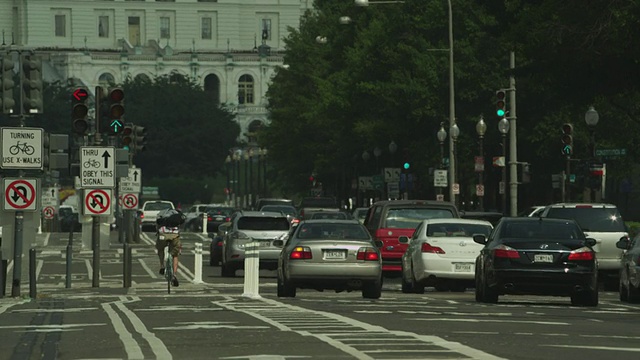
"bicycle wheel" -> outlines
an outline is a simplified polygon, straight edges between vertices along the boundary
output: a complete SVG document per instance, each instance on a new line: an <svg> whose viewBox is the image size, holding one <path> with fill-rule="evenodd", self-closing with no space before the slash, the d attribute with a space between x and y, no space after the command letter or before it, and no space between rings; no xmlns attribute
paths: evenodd
<svg viewBox="0 0 640 360"><path fill-rule="evenodd" d="M13 155L17 155L19 151L20 148L16 145L14 145L9 148L9 151L12 156Z"/></svg>
<svg viewBox="0 0 640 360"><path fill-rule="evenodd" d="M165 277L167 281L167 290L169 295L171 292L171 281L173 277L173 268L172 257L169 251L168 250L168 244L165 248Z"/></svg>
<svg viewBox="0 0 640 360"><path fill-rule="evenodd" d="M24 151L27 155L31 155L35 152L35 148L34 147L29 145L25 145Z"/></svg>

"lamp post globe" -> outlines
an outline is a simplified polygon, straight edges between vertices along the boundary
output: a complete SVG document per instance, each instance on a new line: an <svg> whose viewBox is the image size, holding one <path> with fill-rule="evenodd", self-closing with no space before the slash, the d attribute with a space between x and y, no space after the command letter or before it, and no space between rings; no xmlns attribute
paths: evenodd
<svg viewBox="0 0 640 360"><path fill-rule="evenodd" d="M501 134L505 135L509 132L510 126L509 122L506 118L502 118L499 122L498 125L498 129Z"/></svg>
<svg viewBox="0 0 640 360"><path fill-rule="evenodd" d="M450 130L450 134L453 140L456 141L460 133L459 126L458 128L457 123L455 123L451 126Z"/></svg>
<svg viewBox="0 0 640 360"><path fill-rule="evenodd" d="M440 128L437 133L437 138L440 143L442 143L446 140L447 136L447 132L444 127L444 125L442 122L440 125Z"/></svg>
<svg viewBox="0 0 640 360"><path fill-rule="evenodd" d="M585 121L588 127L595 127L598 123L599 119L599 115L597 111L595 110L593 106L591 106L587 111L585 114Z"/></svg>
<svg viewBox="0 0 640 360"><path fill-rule="evenodd" d="M397 144L393 141L392 140L388 147L389 151L391 154L395 154L397 150Z"/></svg>
<svg viewBox="0 0 640 360"><path fill-rule="evenodd" d="M487 129L487 126L482 116L481 116L479 120L476 125L476 131L478 135L478 136L482 138L485 134Z"/></svg>

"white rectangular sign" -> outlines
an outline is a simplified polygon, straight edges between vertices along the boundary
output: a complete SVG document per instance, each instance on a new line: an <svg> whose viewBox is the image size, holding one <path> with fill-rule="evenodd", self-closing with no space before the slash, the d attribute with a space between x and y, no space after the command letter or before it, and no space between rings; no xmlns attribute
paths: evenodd
<svg viewBox="0 0 640 360"><path fill-rule="evenodd" d="M85 146L80 148L80 184L82 188L111 188L115 187L115 147L109 147Z"/></svg>
<svg viewBox="0 0 640 360"><path fill-rule="evenodd" d="M46 188L42 189L41 202L41 206L43 207L50 206L57 207L58 205L58 189L54 187L48 187L50 188Z"/></svg>
<svg viewBox="0 0 640 360"><path fill-rule="evenodd" d="M447 170L435 170L434 173L434 186L437 187L448 187Z"/></svg>
<svg viewBox="0 0 640 360"><path fill-rule="evenodd" d="M20 127L14 128L4 127L1 129L2 135L2 156L1 169L43 169L43 138L44 130L41 128L32 128Z"/></svg>
<svg viewBox="0 0 640 360"><path fill-rule="evenodd" d="M385 182L398 182L400 179L400 168L385 168L384 171L384 177Z"/></svg>
<svg viewBox="0 0 640 360"><path fill-rule="evenodd" d="M142 173L140 168L131 167L133 168L129 168L128 177L120 178L119 185L119 193L141 193L141 179Z"/></svg>

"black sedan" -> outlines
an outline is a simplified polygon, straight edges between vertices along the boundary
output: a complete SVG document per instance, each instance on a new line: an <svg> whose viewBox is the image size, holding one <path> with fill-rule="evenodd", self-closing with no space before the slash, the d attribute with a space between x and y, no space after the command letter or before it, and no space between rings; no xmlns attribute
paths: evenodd
<svg viewBox="0 0 640 360"><path fill-rule="evenodd" d="M623 237L617 242L616 246L621 249L626 250L622 257L619 291L619 297L621 301L636 303L640 302L640 233L631 240L627 237Z"/></svg>
<svg viewBox="0 0 640 360"><path fill-rule="evenodd" d="M502 218L487 239L485 235L474 235L474 241L485 245L476 261L475 281L476 285L476 302L497 303L499 295L531 295L570 296L572 305L591 306L598 306L597 264L596 255L592 248L596 243L595 239L586 238L580 227L572 220L544 218Z"/></svg>

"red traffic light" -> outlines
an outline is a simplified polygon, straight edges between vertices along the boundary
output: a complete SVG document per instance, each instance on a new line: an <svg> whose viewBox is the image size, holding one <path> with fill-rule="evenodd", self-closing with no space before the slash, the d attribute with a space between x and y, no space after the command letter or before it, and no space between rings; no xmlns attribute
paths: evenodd
<svg viewBox="0 0 640 360"><path fill-rule="evenodd" d="M75 101L80 102L85 101L88 97L88 91L84 88L79 88L75 89L72 95L72 97Z"/></svg>
<svg viewBox="0 0 640 360"><path fill-rule="evenodd" d="M124 91L120 88L115 88L109 91L109 99L113 102L120 102L124 100Z"/></svg>
<svg viewBox="0 0 640 360"><path fill-rule="evenodd" d="M506 96L506 91L502 90L498 90L500 91L496 91L496 96L498 100L505 100Z"/></svg>
<svg viewBox="0 0 640 360"><path fill-rule="evenodd" d="M563 134L570 135L572 135L573 128L572 124L568 123L566 123L562 125L562 130Z"/></svg>

